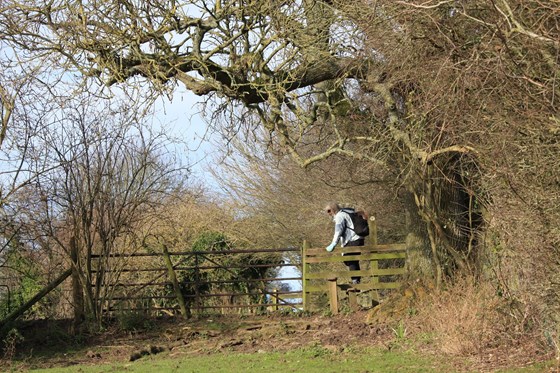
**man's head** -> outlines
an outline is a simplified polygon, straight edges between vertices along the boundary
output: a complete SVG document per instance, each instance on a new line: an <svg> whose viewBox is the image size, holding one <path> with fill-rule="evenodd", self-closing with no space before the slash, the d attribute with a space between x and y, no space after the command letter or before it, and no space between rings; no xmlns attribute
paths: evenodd
<svg viewBox="0 0 560 373"><path fill-rule="evenodd" d="M333 216L340 210L340 207L338 203L334 202L329 202L325 207L325 211L328 215Z"/></svg>

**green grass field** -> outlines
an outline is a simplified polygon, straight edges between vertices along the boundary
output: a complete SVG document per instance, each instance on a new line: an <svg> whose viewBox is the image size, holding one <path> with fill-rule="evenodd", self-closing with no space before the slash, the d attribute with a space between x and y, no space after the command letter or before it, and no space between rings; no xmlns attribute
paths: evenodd
<svg viewBox="0 0 560 373"><path fill-rule="evenodd" d="M157 373L164 372L200 373L237 372L274 372L339 373L356 373L377 372L381 373L408 372L414 373L429 372L463 372L468 371L477 372L475 367L473 371L467 363L459 361L453 362L447 359L440 359L436 357L396 351L383 351L379 349L355 350L339 352L335 352L319 347L280 353L255 353L251 354L225 353L193 356L185 355L172 358L164 354L146 357L135 362L97 365L77 365L64 368L38 369L32 372L78 372L82 373L135 372ZM551 366L540 365L529 368L501 371L504 372L541 372L549 370Z"/></svg>

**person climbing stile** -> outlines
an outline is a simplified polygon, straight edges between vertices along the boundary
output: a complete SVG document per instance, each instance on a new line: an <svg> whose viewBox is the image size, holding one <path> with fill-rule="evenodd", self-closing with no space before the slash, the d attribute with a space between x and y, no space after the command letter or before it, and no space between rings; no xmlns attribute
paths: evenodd
<svg viewBox="0 0 560 373"><path fill-rule="evenodd" d="M334 224L334 235L330 245L326 247L327 252L332 252L339 243L341 247L364 246L365 238L357 234L354 229L354 224L350 215L357 212L353 209L349 208L341 208L339 204L335 202L331 202L326 205L325 212L332 217ZM350 271L359 271L360 267L359 260L349 260L344 262ZM360 278L358 275L351 277L353 284L360 284ZM342 255L357 255L360 253L344 253Z"/></svg>

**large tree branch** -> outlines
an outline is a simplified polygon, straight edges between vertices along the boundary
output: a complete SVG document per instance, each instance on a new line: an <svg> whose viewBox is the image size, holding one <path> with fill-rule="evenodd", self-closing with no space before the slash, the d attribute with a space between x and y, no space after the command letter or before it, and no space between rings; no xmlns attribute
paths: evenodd
<svg viewBox="0 0 560 373"><path fill-rule="evenodd" d="M10 119L15 106L15 97L9 94L7 90L0 84L0 140L0 147L4 140Z"/></svg>
<svg viewBox="0 0 560 373"><path fill-rule="evenodd" d="M198 95L206 95L212 92L219 91L228 97L241 100L246 104L255 104L265 102L269 99L271 91L282 92L289 92L326 81L344 77L351 78L360 78L367 75L373 64L360 59L340 57L334 57L314 61L290 70L282 70L274 72L270 77L263 74L262 80L250 80L247 74L241 75L237 66L229 68L220 65L210 60L203 62L193 56L187 56L175 64L166 63L164 58L158 58L158 56L145 54L141 57L129 58L123 58L117 55L105 53L106 64L120 68L107 83L110 85L124 80L135 75L139 75L149 78L156 78L164 81L174 78L183 83L187 89ZM201 76L200 80L187 73L197 72Z"/></svg>
<svg viewBox="0 0 560 373"><path fill-rule="evenodd" d="M18 23L13 24L13 39L25 43L31 40L43 49L63 54L87 76L99 76L108 86L136 76L143 76L157 85L176 79L199 96L218 92L229 98L251 105L268 101L272 92L284 93L342 77L356 78L368 75L371 64L361 58L340 57L328 42L328 34L323 27L314 28L304 22L305 17L310 17L321 25L336 21L336 17L331 10L312 1L289 13L277 12L264 16L271 6L255 3L246 9L232 3L225 7L216 6L214 13L202 2L192 4L200 9L200 17L192 17L183 9L162 6L150 9L123 0L122 5L101 9L86 8L84 4L67 4L60 7L26 7L15 13L22 21L37 25L30 34ZM248 44L249 37L254 43L253 47Z"/></svg>

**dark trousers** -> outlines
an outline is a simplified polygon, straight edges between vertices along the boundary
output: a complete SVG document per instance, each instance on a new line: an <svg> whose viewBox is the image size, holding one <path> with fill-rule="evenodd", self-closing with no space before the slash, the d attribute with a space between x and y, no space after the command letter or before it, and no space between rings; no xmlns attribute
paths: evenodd
<svg viewBox="0 0 560 373"><path fill-rule="evenodd" d="M350 261L344 261L344 264L348 267L349 271L359 271L360 269L360 265L358 260L352 260ZM358 239L360 240L352 241L350 242L345 245L345 247L358 246L364 246L364 239ZM361 277L357 276L353 276L355 277L351 277L352 281L352 283L356 284L360 283ZM357 252L355 253L347 253L347 255L358 255L361 253Z"/></svg>

